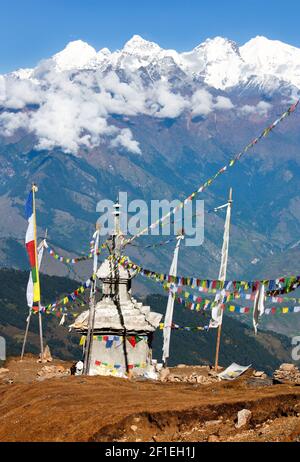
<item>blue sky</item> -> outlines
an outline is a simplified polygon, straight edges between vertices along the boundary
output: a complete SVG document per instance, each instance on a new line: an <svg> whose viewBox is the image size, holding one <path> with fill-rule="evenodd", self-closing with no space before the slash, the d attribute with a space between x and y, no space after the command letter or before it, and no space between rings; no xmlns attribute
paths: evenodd
<svg viewBox="0 0 300 462"><path fill-rule="evenodd" d="M148 1L138 0L0 0L0 72L5 72L21 67L30 67L36 65L39 60L50 56L63 48L69 41L79 39L86 41L98 49L105 47L112 49L120 48L134 34L138 34L147 39L155 41L164 47L176 49L180 51L191 49L207 38L219 35L227 37L242 44L256 35L264 35L272 39L278 39L300 47L299 21L300 9L300 0L281 1L277 0L157 0Z"/></svg>

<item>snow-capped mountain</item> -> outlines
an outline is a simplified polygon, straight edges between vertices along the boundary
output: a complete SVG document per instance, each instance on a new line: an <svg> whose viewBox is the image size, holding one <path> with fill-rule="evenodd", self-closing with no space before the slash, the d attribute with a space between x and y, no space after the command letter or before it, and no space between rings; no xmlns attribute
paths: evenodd
<svg viewBox="0 0 300 462"><path fill-rule="evenodd" d="M276 40L268 40L267 38L259 36L253 39L252 39L240 48L241 57L255 75L263 77L266 76L272 76L296 86L298 88L300 88L300 49L281 42Z"/></svg>
<svg viewBox="0 0 300 462"><path fill-rule="evenodd" d="M161 48L158 44L146 40L135 34L124 46L123 49L112 52L108 49L104 48L97 52L92 46L80 40L69 43L64 50L54 55L50 60L57 71L83 70L91 69L104 71L108 69L119 70L134 72L140 69L156 66L162 71L172 63L185 73L187 78L202 77L206 84L217 89L225 90L244 83L249 79L254 78L261 83L273 81L273 85L278 86L278 82L285 82L300 88L300 49L276 40L272 40L258 36L240 47L233 41L220 37L209 39L197 46L192 51L180 53L174 50L168 50ZM33 77L35 69L22 69L12 74L23 79Z"/></svg>
<svg viewBox="0 0 300 462"><path fill-rule="evenodd" d="M175 119L185 113L189 117L205 117L209 114L234 110L240 118L255 114L259 116L267 115L271 105L267 99L278 92L286 102L296 99L300 86L300 49L258 36L240 48L236 43L221 37L207 40L191 51L180 53L174 50L167 50L135 34L121 50L111 51L105 48L97 52L92 46L80 40L69 43L64 50L41 62L33 69L23 69L0 77L0 137L11 139L17 134L29 132L35 136L37 149L52 149L56 147L77 155L82 149L92 149L104 142L114 148L119 147L136 154L141 154L140 142L134 138L131 127L121 128L111 120L112 116L126 117L145 116L160 119L168 118Z"/></svg>

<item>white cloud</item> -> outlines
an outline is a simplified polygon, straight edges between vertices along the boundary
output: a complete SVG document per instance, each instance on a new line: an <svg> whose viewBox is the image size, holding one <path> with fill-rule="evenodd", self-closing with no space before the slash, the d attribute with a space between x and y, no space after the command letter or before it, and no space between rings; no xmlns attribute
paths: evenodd
<svg viewBox="0 0 300 462"><path fill-rule="evenodd" d="M272 106L271 104L263 101L262 101L255 105L245 105L240 108L239 111L242 114L248 115L255 114L262 116L267 115Z"/></svg>
<svg viewBox="0 0 300 462"><path fill-rule="evenodd" d="M208 115L213 109L213 98L211 94L206 90L204 89L200 89L193 94L191 102L192 115L194 116L203 115Z"/></svg>
<svg viewBox="0 0 300 462"><path fill-rule="evenodd" d="M112 71L104 76L99 70L94 72L82 71L77 73L67 72L57 72L53 66L52 59L41 63L32 74L32 80L20 79L10 76L0 76L0 105L5 109L0 118L0 124L5 135L10 136L17 130L22 128L34 134L37 140L36 148L50 150L58 146L67 152L77 154L81 147L93 148L105 141L107 145L124 148L140 155L141 150L139 145L128 128L118 127L107 120L112 113L127 116L136 116L142 114L159 118L177 118L185 111L191 111L193 115L206 115L215 110L227 110L234 107L229 98L221 96L214 97L205 89L198 90L190 96L173 92L170 84L162 79L146 85L137 73L130 75L127 82L120 81L118 75Z"/></svg>
<svg viewBox="0 0 300 462"><path fill-rule="evenodd" d="M158 82L153 89L147 91L147 96L148 104L150 107L150 111L151 115L162 118L175 118L181 115L182 113L189 105L188 101L182 96L179 94L172 93L170 89L168 84L163 82Z"/></svg>
<svg viewBox="0 0 300 462"><path fill-rule="evenodd" d="M38 104L41 97L40 92L38 87L31 82L27 80L5 79L1 75L2 79L0 81L0 103L3 107L7 108L16 109L23 109L26 105L33 104Z"/></svg>
<svg viewBox="0 0 300 462"><path fill-rule="evenodd" d="M9 137L13 136L17 130L22 129L29 130L30 120L30 116L28 113L24 113L20 112L16 113L5 112L0 115L0 125L1 131L4 136Z"/></svg>
<svg viewBox="0 0 300 462"><path fill-rule="evenodd" d="M118 130L112 126L108 126L106 119L106 114L102 107L94 98L94 92L86 86L80 86L56 75L52 82L52 85L44 95L44 100L41 104L40 109L32 114L30 125L31 130L37 136L39 149L51 149L58 146L67 151L73 153L77 153L81 146L92 147L99 145L103 136L110 135Z"/></svg>
<svg viewBox="0 0 300 462"><path fill-rule="evenodd" d="M123 147L129 151L137 154L141 154L141 149L140 151L139 143L133 139L132 131L126 128L127 129L122 129L120 134L111 142L111 146L113 147L117 147L119 146Z"/></svg>
<svg viewBox="0 0 300 462"><path fill-rule="evenodd" d="M234 106L231 100L227 97L222 96L218 96L214 105L214 108L220 110L229 110L234 108Z"/></svg>
<svg viewBox="0 0 300 462"><path fill-rule="evenodd" d="M205 89L200 89L195 92L192 97L191 102L191 108L193 116L203 115L207 115L212 112L216 110L228 110L234 108L233 104L229 98L222 96L217 96L215 99L209 91Z"/></svg>

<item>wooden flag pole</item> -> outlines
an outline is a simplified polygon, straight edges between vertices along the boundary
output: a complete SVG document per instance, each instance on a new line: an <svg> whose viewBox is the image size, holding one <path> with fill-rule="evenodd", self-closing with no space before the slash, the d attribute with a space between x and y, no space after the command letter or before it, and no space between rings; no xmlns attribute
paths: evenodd
<svg viewBox="0 0 300 462"><path fill-rule="evenodd" d="M228 258L229 233L230 227L231 214L232 202L232 188L230 188L228 204L227 211L225 227L224 233L222 253L222 258L219 276L219 280L225 281L226 279L227 268ZM223 313L222 314L221 321L218 327L217 340L216 344L215 365L215 371L218 372L219 362L219 357L221 338L222 329Z"/></svg>
<svg viewBox="0 0 300 462"><path fill-rule="evenodd" d="M33 203L34 225L34 230L35 252L35 258L37 269L37 278L39 291L40 291L39 276L38 260L37 247L37 236L36 215L36 205L35 194L38 189L37 187L34 183L32 186L33 199ZM40 307L41 309L40 297L40 293L39 296L39 300L38 304L39 308L39 326L40 346L40 350L41 360L43 363L44 355L43 332L42 323L42 317Z"/></svg>
<svg viewBox="0 0 300 462"><path fill-rule="evenodd" d="M215 364L215 370L217 373L218 369L219 363L219 358L220 344L221 338L222 324L220 324L218 328L217 339L216 347Z"/></svg>
<svg viewBox="0 0 300 462"><path fill-rule="evenodd" d="M41 358L41 362L44 362L44 352L43 335L42 316L41 311L41 305L39 301L39 328L40 342Z"/></svg>
<svg viewBox="0 0 300 462"><path fill-rule="evenodd" d="M90 371L91 357L92 350L94 329L95 317L95 307L96 303L95 299L96 287L96 274L98 267L98 254L100 234L100 229L97 225L94 237L95 241L94 246L93 272L93 276L91 285L89 306L89 310L88 329L86 338L85 349L83 372L84 375L89 375Z"/></svg>
<svg viewBox="0 0 300 462"><path fill-rule="evenodd" d="M32 313L32 309L30 308L28 317L26 322L26 328L25 332L24 337L22 348L21 357L21 361L23 360L25 352L25 348L27 341L27 340L29 329L31 318Z"/></svg>

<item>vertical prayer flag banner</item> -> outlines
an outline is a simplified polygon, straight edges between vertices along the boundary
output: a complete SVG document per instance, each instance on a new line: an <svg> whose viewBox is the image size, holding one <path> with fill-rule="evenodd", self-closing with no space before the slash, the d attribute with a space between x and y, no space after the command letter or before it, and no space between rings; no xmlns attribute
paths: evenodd
<svg viewBox="0 0 300 462"><path fill-rule="evenodd" d="M35 194L37 191L37 187L33 185L25 206L25 214L28 221L28 226L26 234L25 242L31 269L31 273L33 286L33 305L38 305L41 299L40 294L39 270L38 265L37 247L36 224L35 198Z"/></svg>
<svg viewBox="0 0 300 462"><path fill-rule="evenodd" d="M32 272L30 272L29 280L28 282L26 294L27 296L27 303L30 308L34 307L33 306L33 301L34 287L32 277ZM44 246L42 242L38 248L38 269L40 269L41 264L43 256Z"/></svg>

